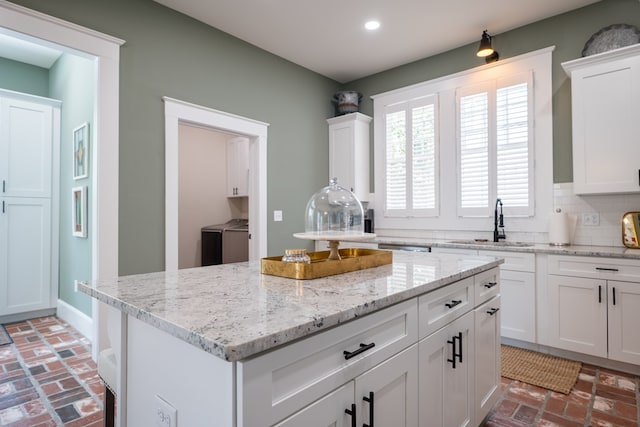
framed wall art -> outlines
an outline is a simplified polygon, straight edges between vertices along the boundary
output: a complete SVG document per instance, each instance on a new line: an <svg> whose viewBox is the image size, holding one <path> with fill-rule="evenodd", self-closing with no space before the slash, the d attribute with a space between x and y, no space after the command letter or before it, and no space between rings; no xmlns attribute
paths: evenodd
<svg viewBox="0 0 640 427"><path fill-rule="evenodd" d="M88 155L89 151L89 123L85 122L73 130L73 178L76 180L86 178L89 176L89 159Z"/></svg>
<svg viewBox="0 0 640 427"><path fill-rule="evenodd" d="M86 238L87 236L87 191L85 186L81 186L72 188L72 236Z"/></svg>

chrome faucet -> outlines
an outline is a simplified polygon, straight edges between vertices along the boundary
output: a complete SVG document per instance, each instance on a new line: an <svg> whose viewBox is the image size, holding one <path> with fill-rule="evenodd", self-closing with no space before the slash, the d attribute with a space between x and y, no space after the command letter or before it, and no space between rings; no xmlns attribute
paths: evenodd
<svg viewBox="0 0 640 427"><path fill-rule="evenodd" d="M501 199L497 198L495 206L494 215L494 232L493 241L498 243L500 239L506 239L506 235L504 229L503 214L502 209L503 205ZM500 207L500 212L498 215L498 204Z"/></svg>

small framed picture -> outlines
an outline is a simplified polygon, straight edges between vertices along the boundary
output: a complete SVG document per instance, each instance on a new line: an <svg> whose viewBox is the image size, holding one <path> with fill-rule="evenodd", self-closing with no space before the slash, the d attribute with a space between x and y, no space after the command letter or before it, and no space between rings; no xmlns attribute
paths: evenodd
<svg viewBox="0 0 640 427"><path fill-rule="evenodd" d="M87 236L87 222L86 218L87 212L87 191L85 186L81 186L72 188L72 236L86 238Z"/></svg>
<svg viewBox="0 0 640 427"><path fill-rule="evenodd" d="M89 165L88 155L89 151L89 123L85 122L73 130L73 178L76 180L86 178L90 175L88 173Z"/></svg>

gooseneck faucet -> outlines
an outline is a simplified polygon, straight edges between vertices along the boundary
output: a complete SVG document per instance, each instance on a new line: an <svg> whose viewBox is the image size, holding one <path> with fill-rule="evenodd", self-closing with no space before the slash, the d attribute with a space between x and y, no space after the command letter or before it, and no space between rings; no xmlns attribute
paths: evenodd
<svg viewBox="0 0 640 427"><path fill-rule="evenodd" d="M503 213L502 209L503 205L501 199L497 198L495 206L494 215L494 236L493 241L498 243L500 239L506 239L506 235L504 230ZM498 204L500 208L499 215L498 212Z"/></svg>

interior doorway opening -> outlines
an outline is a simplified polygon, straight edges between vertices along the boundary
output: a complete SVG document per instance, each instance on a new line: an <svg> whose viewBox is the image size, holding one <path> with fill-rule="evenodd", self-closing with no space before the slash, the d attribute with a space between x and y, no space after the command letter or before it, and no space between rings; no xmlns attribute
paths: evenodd
<svg viewBox="0 0 640 427"><path fill-rule="evenodd" d="M249 238L248 234L249 206L248 184L249 168L249 149L250 139L240 135L188 123L179 123L179 186L178 197L179 239L178 268L180 269L225 263L247 261L249 257Z"/></svg>
<svg viewBox="0 0 640 427"><path fill-rule="evenodd" d="M267 130L268 124L251 119L170 98L164 96L165 109L165 271L177 271L180 266L180 126L194 127L228 135L234 139L240 137L248 140L246 208L242 207L241 201L229 202L238 211L245 209L248 221L248 260L256 260L266 256L267 250L266 205L267 198L266 175Z"/></svg>

